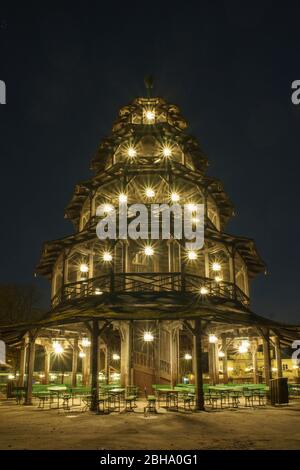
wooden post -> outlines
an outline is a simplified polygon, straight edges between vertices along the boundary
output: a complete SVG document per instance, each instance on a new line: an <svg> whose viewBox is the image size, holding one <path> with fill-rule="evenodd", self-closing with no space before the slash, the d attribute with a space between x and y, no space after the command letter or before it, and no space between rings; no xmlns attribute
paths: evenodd
<svg viewBox="0 0 300 470"><path fill-rule="evenodd" d="M120 363L121 379L121 383L122 387L128 386L130 381L130 357L129 330L129 324L126 322L120 322L121 324L120 328L121 346L121 356Z"/></svg>
<svg viewBox="0 0 300 470"><path fill-rule="evenodd" d="M212 385L219 383L219 370L217 370L218 366L218 360L216 351L217 347L217 343L209 343L208 348L209 367L209 371L210 379Z"/></svg>
<svg viewBox="0 0 300 470"><path fill-rule="evenodd" d="M219 373L219 364L218 347L218 343L215 343L213 344L214 348L214 361L215 367L214 365L215 377L215 383L218 384L219 384L220 380Z"/></svg>
<svg viewBox="0 0 300 470"><path fill-rule="evenodd" d="M105 363L106 377L106 384L109 384L110 378L110 354L109 343L107 340L106 347Z"/></svg>
<svg viewBox="0 0 300 470"><path fill-rule="evenodd" d="M33 376L34 371L35 353L35 343L36 335L34 334L29 333L28 353L27 356L27 376L26 393L24 405L32 405L32 396Z"/></svg>
<svg viewBox="0 0 300 470"><path fill-rule="evenodd" d="M258 378L258 374L257 355L257 349L258 347L256 339L255 341L252 341L251 346L252 361L253 373L253 383L255 384L259 382Z"/></svg>
<svg viewBox="0 0 300 470"><path fill-rule="evenodd" d="M161 325L160 321L157 322L156 333L156 340L154 346L155 356L155 378L156 384L160 384L161 372L160 368L161 356Z"/></svg>
<svg viewBox="0 0 300 470"><path fill-rule="evenodd" d="M75 338L74 341L73 346L72 365L72 387L76 387L77 383L77 377L78 359L78 338Z"/></svg>
<svg viewBox="0 0 300 470"><path fill-rule="evenodd" d="M270 380L272 377L271 367L270 350L269 332L266 332L264 336L263 337L263 345L264 365L265 381L267 386L271 385L270 384Z"/></svg>
<svg viewBox="0 0 300 470"><path fill-rule="evenodd" d="M92 392L91 411L97 411L98 407L99 382L98 377L98 345L99 329L98 320L93 319L92 324L92 332L91 337L92 341L91 348L92 348L91 361L92 385L91 383Z"/></svg>
<svg viewBox="0 0 300 470"><path fill-rule="evenodd" d="M88 386L89 386L90 382L90 362L91 350L90 346L87 346L85 349L85 355L82 360L82 379L83 385Z"/></svg>
<svg viewBox="0 0 300 470"><path fill-rule="evenodd" d="M49 384L50 363L51 357L51 351L49 346L45 344L44 349L45 358L44 369L44 376L45 374L44 382L45 384Z"/></svg>
<svg viewBox="0 0 300 470"><path fill-rule="evenodd" d="M129 385L134 385L134 362L133 358L134 350L134 323L135 322L131 321L129 323L129 366L128 364L129 370Z"/></svg>
<svg viewBox="0 0 300 470"><path fill-rule="evenodd" d="M25 338L22 341L22 342L20 350L20 358L19 373L18 386L20 387L24 387L24 380L26 365L26 356L27 342Z"/></svg>
<svg viewBox="0 0 300 470"><path fill-rule="evenodd" d="M195 361L195 375L196 397L196 409L201 411L205 411L204 404L203 381L202 358L202 346L201 335L202 331L201 324L201 319L197 318L195 321L194 339Z"/></svg>
<svg viewBox="0 0 300 470"><path fill-rule="evenodd" d="M178 338L179 340L179 332L178 328L175 328L170 330L170 345L171 373L171 385L174 386L178 383L179 378L178 369L179 356L178 351L179 343Z"/></svg>
<svg viewBox="0 0 300 470"><path fill-rule="evenodd" d="M274 340L275 344L276 365L277 371L277 376L278 378L282 378L283 374L282 373L282 358L280 344L280 340L278 336L275 336Z"/></svg>
<svg viewBox="0 0 300 470"><path fill-rule="evenodd" d="M227 346L227 342L226 337L224 334L222 337L222 351L224 354L223 359L222 357L223 371L223 383L226 384L228 383L228 365Z"/></svg>

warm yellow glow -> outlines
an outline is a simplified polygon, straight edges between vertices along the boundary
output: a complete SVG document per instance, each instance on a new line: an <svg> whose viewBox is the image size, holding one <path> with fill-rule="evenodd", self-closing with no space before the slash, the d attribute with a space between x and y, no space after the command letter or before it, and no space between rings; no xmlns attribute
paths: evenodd
<svg viewBox="0 0 300 470"><path fill-rule="evenodd" d="M110 252L104 252L103 255L103 261L107 262L111 262L112 260L112 256Z"/></svg>
<svg viewBox="0 0 300 470"><path fill-rule="evenodd" d="M119 196L119 202L122 203L126 203L128 198L127 199L127 195L123 193L122 192Z"/></svg>
<svg viewBox="0 0 300 470"><path fill-rule="evenodd" d="M170 157L172 154L172 149L168 146L164 146L163 149L163 156L166 157Z"/></svg>
<svg viewBox="0 0 300 470"><path fill-rule="evenodd" d="M146 188L145 193L148 198L153 198L155 196L155 192L152 188L148 187L150 188Z"/></svg>
<svg viewBox="0 0 300 470"><path fill-rule="evenodd" d="M249 341L247 340L243 340L240 345L238 349L239 353L242 354L247 353L249 349L250 345Z"/></svg>
<svg viewBox="0 0 300 470"><path fill-rule="evenodd" d="M215 272L220 272L222 268L221 269L221 264L217 262L214 262L212 265L212 270Z"/></svg>
<svg viewBox="0 0 300 470"><path fill-rule="evenodd" d="M82 351L79 352L79 357L82 358L86 357L86 353Z"/></svg>
<svg viewBox="0 0 300 470"><path fill-rule="evenodd" d="M101 295L104 293L98 288L96 288L95 291L95 295Z"/></svg>
<svg viewBox="0 0 300 470"><path fill-rule="evenodd" d="M90 270L89 269L87 264L81 264L80 267L80 272L85 273L86 273Z"/></svg>
<svg viewBox="0 0 300 470"><path fill-rule="evenodd" d="M103 210L105 213L109 213L113 211L114 207L110 204L104 204L103 206Z"/></svg>
<svg viewBox="0 0 300 470"><path fill-rule="evenodd" d="M208 290L207 288L203 286L203 287L200 288L200 294L203 295L207 295L209 291Z"/></svg>
<svg viewBox="0 0 300 470"><path fill-rule="evenodd" d="M198 256L196 252L194 251L189 251L188 254L188 259L191 260L196 260Z"/></svg>
<svg viewBox="0 0 300 470"><path fill-rule="evenodd" d="M85 347L89 347L91 345L91 341L87 338L83 338L81 344L82 342L82 346Z"/></svg>
<svg viewBox="0 0 300 470"><path fill-rule="evenodd" d="M137 153L137 152L134 147L129 147L127 151L127 155L131 158L132 158L136 157Z"/></svg>
<svg viewBox="0 0 300 470"><path fill-rule="evenodd" d="M152 333L150 332L144 332L143 337L144 341L147 342L152 342L154 339L154 337Z"/></svg>
<svg viewBox="0 0 300 470"><path fill-rule="evenodd" d="M152 256L154 253L154 251L152 247L150 246L146 246L144 249L144 254L147 256Z"/></svg>
<svg viewBox="0 0 300 470"><path fill-rule="evenodd" d="M229 367L231 366L227 367L227 369L230 373L231 372L234 370L233 367Z"/></svg>
<svg viewBox="0 0 300 470"><path fill-rule="evenodd" d="M114 353L112 357L114 361L116 361L120 360L120 358L119 354Z"/></svg>
<svg viewBox="0 0 300 470"><path fill-rule="evenodd" d="M299 369L299 366L298 365L294 365L291 367L295 370Z"/></svg>
<svg viewBox="0 0 300 470"><path fill-rule="evenodd" d="M59 355L62 354L63 354L64 350L63 346L58 342L57 341L53 341L52 345L53 347L54 353Z"/></svg>
<svg viewBox="0 0 300 470"><path fill-rule="evenodd" d="M184 359L187 360L191 360L192 358L192 356L188 353L187 352L184 356Z"/></svg>
<svg viewBox="0 0 300 470"><path fill-rule="evenodd" d="M196 211L196 205L192 203L188 203L190 204L187 204L187 207L190 212L192 212Z"/></svg>
<svg viewBox="0 0 300 470"><path fill-rule="evenodd" d="M272 367L272 372L276 372L279 370L275 367Z"/></svg>
<svg viewBox="0 0 300 470"><path fill-rule="evenodd" d="M147 120L147 121L151 122L154 121L155 117L155 111L151 109L149 109L145 111L145 116Z"/></svg>
<svg viewBox="0 0 300 470"><path fill-rule="evenodd" d="M219 351L218 353L218 357L221 358L225 357L225 353L223 351Z"/></svg>
<svg viewBox="0 0 300 470"><path fill-rule="evenodd" d="M216 335L212 334L210 334L209 337L209 343L214 344L218 342L218 339Z"/></svg>
<svg viewBox="0 0 300 470"><path fill-rule="evenodd" d="M199 218L195 217L192 218L192 223L196 225L199 221Z"/></svg>
<svg viewBox="0 0 300 470"><path fill-rule="evenodd" d="M174 192L171 194L171 198L172 202L178 202L180 199L180 197L178 193Z"/></svg>
<svg viewBox="0 0 300 470"><path fill-rule="evenodd" d="M216 276L215 278L215 282L219 283L223 280L222 276Z"/></svg>
<svg viewBox="0 0 300 470"><path fill-rule="evenodd" d="M14 380L15 378L16 377L12 374L9 374L8 377L9 380Z"/></svg>

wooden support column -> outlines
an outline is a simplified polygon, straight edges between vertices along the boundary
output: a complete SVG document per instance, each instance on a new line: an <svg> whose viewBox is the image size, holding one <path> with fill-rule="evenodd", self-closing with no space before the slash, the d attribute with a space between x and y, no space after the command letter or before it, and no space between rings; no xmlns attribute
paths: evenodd
<svg viewBox="0 0 300 470"><path fill-rule="evenodd" d="M44 345L45 362L44 363L44 373L45 377L44 378L44 382L45 384L49 384L50 365L51 357L51 350L50 345L46 345L48 344Z"/></svg>
<svg viewBox="0 0 300 470"><path fill-rule="evenodd" d="M224 354L223 359L222 357L223 371L223 383L226 384L228 383L228 365L227 346L227 340L225 335L223 335L222 338L222 351Z"/></svg>
<svg viewBox="0 0 300 470"><path fill-rule="evenodd" d="M121 361L120 365L121 373L121 383L123 387L131 385L131 342L130 327L130 323L126 322L122 322L120 329L121 337Z"/></svg>
<svg viewBox="0 0 300 470"><path fill-rule="evenodd" d="M109 343L107 340L106 344L105 353L105 367L106 379L106 383L108 386L110 379L110 354Z"/></svg>
<svg viewBox="0 0 300 470"><path fill-rule="evenodd" d="M209 343L208 344L208 357L209 375L210 383L211 385L215 385L215 378L214 367L213 348L213 344Z"/></svg>
<svg viewBox="0 0 300 470"><path fill-rule="evenodd" d="M278 378L282 378L283 375L282 370L282 357L280 345L280 340L278 336L276 336L274 337L275 349L276 360L277 376Z"/></svg>
<svg viewBox="0 0 300 470"><path fill-rule="evenodd" d="M19 367L19 371L18 386L20 387L24 387L24 383L25 383L24 379L26 367L26 354L27 344L27 340L28 339L24 338L21 345L20 351L19 362L20 360Z"/></svg>
<svg viewBox="0 0 300 470"><path fill-rule="evenodd" d="M219 364L218 347L218 343L215 343L214 346L214 353L215 371L215 383L218 384L220 383L219 368Z"/></svg>
<svg viewBox="0 0 300 470"><path fill-rule="evenodd" d="M98 407L99 382L98 377L98 345L99 329L98 320L92 320L91 339L91 368L92 382L91 384L92 392L91 411L97 411Z"/></svg>
<svg viewBox="0 0 300 470"><path fill-rule="evenodd" d="M258 347L257 340L253 340L251 343L251 352L252 358L253 376L253 382L254 384L259 383L258 372L257 352Z"/></svg>
<svg viewBox="0 0 300 470"><path fill-rule="evenodd" d="M158 384L160 383L161 375L160 365L161 359L161 323L162 322L158 321L156 327L156 339L154 344L155 356L155 383Z"/></svg>
<svg viewBox="0 0 300 470"><path fill-rule="evenodd" d="M82 360L82 381L85 386L89 386L90 380L90 367L91 351L90 346L87 346L85 349L85 355Z"/></svg>
<svg viewBox="0 0 300 470"><path fill-rule="evenodd" d="M170 330L170 351L171 373L171 385L174 386L178 383L179 379L179 328L175 328Z"/></svg>
<svg viewBox="0 0 300 470"><path fill-rule="evenodd" d="M219 383L219 364L218 351L218 347L217 343L209 343L208 349L209 365L209 370L210 380L213 385Z"/></svg>
<svg viewBox="0 0 300 470"><path fill-rule="evenodd" d="M263 345L264 365L265 381L267 386L271 385L270 384L270 380L272 377L271 366L270 351L270 347L269 332L266 332L263 337Z"/></svg>
<svg viewBox="0 0 300 470"><path fill-rule="evenodd" d="M78 354L79 350L78 343L78 338L75 338L73 344L72 366L72 387L76 387L77 383L77 379L78 361Z"/></svg>
<svg viewBox="0 0 300 470"><path fill-rule="evenodd" d="M205 411L204 404L203 381L202 358L202 340L201 336L202 332L201 323L201 319L197 318L195 321L194 336L195 364L195 374L196 396L196 409L201 411Z"/></svg>
<svg viewBox="0 0 300 470"><path fill-rule="evenodd" d="M27 376L26 393L24 405L32 405L32 395L33 375L34 371L35 353L35 342L37 335L37 331L33 332L29 332L28 352L27 357Z"/></svg>

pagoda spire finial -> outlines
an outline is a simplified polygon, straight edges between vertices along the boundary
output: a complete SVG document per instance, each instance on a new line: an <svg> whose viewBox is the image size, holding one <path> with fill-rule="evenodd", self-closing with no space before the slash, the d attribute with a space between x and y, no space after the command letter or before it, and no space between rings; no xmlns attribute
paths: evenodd
<svg viewBox="0 0 300 470"><path fill-rule="evenodd" d="M149 99L151 97L151 93L154 86L154 80L152 75L146 75L144 79L144 83L147 90L147 95Z"/></svg>

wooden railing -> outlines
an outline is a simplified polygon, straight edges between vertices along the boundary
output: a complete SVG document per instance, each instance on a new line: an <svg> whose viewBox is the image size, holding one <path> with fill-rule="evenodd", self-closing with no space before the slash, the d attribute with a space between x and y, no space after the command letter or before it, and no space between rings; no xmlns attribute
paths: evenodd
<svg viewBox="0 0 300 470"><path fill-rule="evenodd" d="M225 299L230 299L241 303L245 305L249 305L249 299L241 289L234 284L225 281L217 282L213 279L203 277L195 275L179 273L180 272L168 273L114 273L110 273L97 277L66 284L63 287L52 299L52 306L55 307L67 301L92 296L100 296L106 293L123 293L138 292L142 293L169 292L188 292L199 295L201 297L217 297ZM201 292L201 288L205 288L205 293Z"/></svg>

